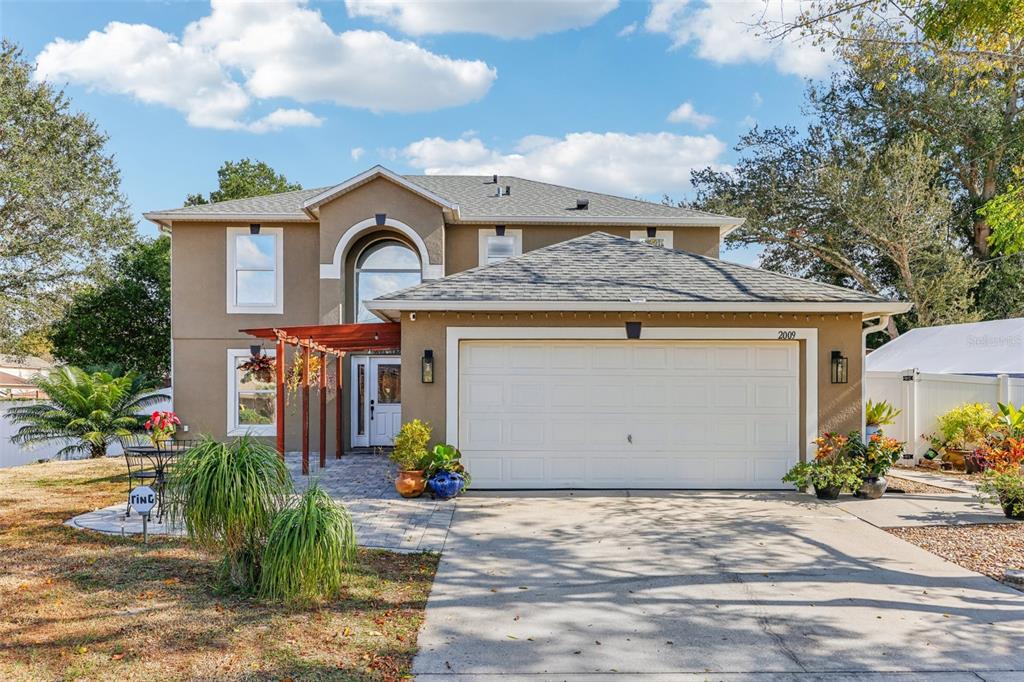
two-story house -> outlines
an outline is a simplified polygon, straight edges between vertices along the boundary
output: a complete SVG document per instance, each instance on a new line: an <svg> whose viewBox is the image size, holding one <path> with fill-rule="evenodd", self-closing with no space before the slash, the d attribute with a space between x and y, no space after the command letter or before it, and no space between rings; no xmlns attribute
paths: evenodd
<svg viewBox="0 0 1024 682"><path fill-rule="evenodd" d="M741 223L739 219L512 177L496 176L402 176L378 166L336 185L145 214L172 235L172 325L174 406L192 434L273 436L278 405L274 385L237 368L249 359L252 340L241 329L399 321L400 353L349 353L344 359L341 393L330 396L329 427L342 414L343 449L389 445L401 422L420 417L433 425L435 439L460 446L478 487L687 487L772 488L821 431L861 429L863 335L866 324L909 309L906 304L718 260L721 238ZM297 408L290 398L285 407L289 451L298 447Z"/></svg>

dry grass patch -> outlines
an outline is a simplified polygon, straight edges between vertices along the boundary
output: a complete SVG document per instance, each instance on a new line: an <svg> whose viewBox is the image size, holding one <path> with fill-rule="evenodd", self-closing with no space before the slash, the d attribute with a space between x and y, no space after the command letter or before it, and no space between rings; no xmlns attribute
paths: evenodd
<svg viewBox="0 0 1024 682"><path fill-rule="evenodd" d="M140 540L77 531L62 524L71 516L125 500L124 463L110 459L34 465L0 470L0 658L0 680L76 679L105 680L157 679L278 680L389 680L402 678L409 669L437 561L435 556L360 550L357 567L342 598L316 608L291 609L219 592L215 586L217 558L201 553L182 540L152 538L145 547Z"/></svg>

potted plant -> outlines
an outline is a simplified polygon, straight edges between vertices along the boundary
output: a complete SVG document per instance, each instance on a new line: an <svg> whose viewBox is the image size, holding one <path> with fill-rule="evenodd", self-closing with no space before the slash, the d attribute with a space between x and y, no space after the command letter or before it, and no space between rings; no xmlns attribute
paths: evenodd
<svg viewBox="0 0 1024 682"><path fill-rule="evenodd" d="M260 353L259 355L252 355L243 363L238 366L242 372L250 374L259 381L265 383L269 383L274 381L275 363L275 359L264 354Z"/></svg>
<svg viewBox="0 0 1024 682"><path fill-rule="evenodd" d="M865 406L865 419L866 427L865 431L868 438L881 431L883 426L894 424L895 417L902 413L887 401L874 402L869 399Z"/></svg>
<svg viewBox="0 0 1024 682"><path fill-rule="evenodd" d="M832 433L826 433L815 440L816 454L812 461L798 463L788 471L782 480L796 485L799 489L803 490L812 485L818 499L835 500L843 490L856 490L862 483L862 468L858 461L850 456L850 440L848 436Z"/></svg>
<svg viewBox="0 0 1024 682"><path fill-rule="evenodd" d="M852 449L852 454L860 458L862 470L862 484L855 493L856 496L867 499L879 499L887 489L888 481L885 475L901 456L905 443L885 436L881 432L877 432L868 438L867 444L860 441L859 434L855 433L850 435L851 443L857 443Z"/></svg>
<svg viewBox="0 0 1024 682"><path fill-rule="evenodd" d="M471 477L461 461L461 452L452 445L444 444L438 444L431 451L426 469L427 484L434 496L443 499L449 499L456 496L466 489L471 484Z"/></svg>
<svg viewBox="0 0 1024 682"><path fill-rule="evenodd" d="M996 416L988 405L981 403L965 403L950 410L938 418L939 435L932 438L933 444L943 451L942 459L955 468L966 469L971 465L972 473L976 471L975 459L970 457L984 442L989 432L997 425Z"/></svg>
<svg viewBox="0 0 1024 682"><path fill-rule="evenodd" d="M181 423L175 412L171 411L154 411L149 418L143 425L148 434L154 446L159 447L164 443L170 440L176 432L176 427Z"/></svg>
<svg viewBox="0 0 1024 682"><path fill-rule="evenodd" d="M394 446L389 458L397 464L399 469L395 482L396 491L404 497L411 498L420 497L426 485L425 469L430 460L427 448L431 434L431 427L417 418L402 425L394 440Z"/></svg>
<svg viewBox="0 0 1024 682"><path fill-rule="evenodd" d="M1024 460L1024 439L1008 436L997 446L990 446L985 452L987 469L984 473L984 477L978 488L982 501L999 504L1008 518L1024 520L1024 475L1021 470L1021 464Z"/></svg>

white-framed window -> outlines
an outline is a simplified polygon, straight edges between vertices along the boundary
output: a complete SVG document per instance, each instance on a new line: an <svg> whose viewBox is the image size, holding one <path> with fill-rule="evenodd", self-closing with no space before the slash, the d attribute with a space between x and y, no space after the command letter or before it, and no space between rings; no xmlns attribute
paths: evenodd
<svg viewBox="0 0 1024 682"><path fill-rule="evenodd" d="M247 434L257 436L272 436L276 434L276 385L274 377L258 376L241 368L250 358L250 349L228 349L227 354L227 385L228 389L227 412L227 435L236 436ZM275 349L270 349L262 351L269 357L275 357Z"/></svg>
<svg viewBox="0 0 1024 682"><path fill-rule="evenodd" d="M419 284L422 280L422 270L419 258L415 251L403 242L393 239L384 239L372 243L363 250L356 259L354 281L355 293L356 323L370 323L381 322L381 319L365 308L364 302L386 294Z"/></svg>
<svg viewBox="0 0 1024 682"><path fill-rule="evenodd" d="M673 248L673 236L674 234L672 230L656 230L654 237L648 237L648 230L631 230L630 235L630 239L634 241L638 241L655 245L670 249Z"/></svg>
<svg viewBox="0 0 1024 682"><path fill-rule="evenodd" d="M283 314L283 228L261 228L258 234L251 234L249 228L227 228L227 312L247 314Z"/></svg>
<svg viewBox="0 0 1024 682"><path fill-rule="evenodd" d="M479 229L479 265L487 265L499 262L508 258L521 255L522 251L522 229L506 229L504 235L499 236L494 229Z"/></svg>

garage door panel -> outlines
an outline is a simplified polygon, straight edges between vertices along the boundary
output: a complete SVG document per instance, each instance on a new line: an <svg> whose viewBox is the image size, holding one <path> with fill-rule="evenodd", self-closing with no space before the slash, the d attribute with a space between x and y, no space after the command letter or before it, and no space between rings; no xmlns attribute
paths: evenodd
<svg viewBox="0 0 1024 682"><path fill-rule="evenodd" d="M799 448L799 356L796 342L558 342L466 341L460 347L459 443L477 488L610 487L781 488L781 475L796 461Z"/></svg>

